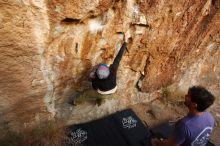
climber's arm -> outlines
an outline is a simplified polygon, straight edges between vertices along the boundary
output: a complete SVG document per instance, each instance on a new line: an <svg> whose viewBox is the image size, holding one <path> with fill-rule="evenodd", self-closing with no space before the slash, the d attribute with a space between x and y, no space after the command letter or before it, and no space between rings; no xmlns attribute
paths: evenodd
<svg viewBox="0 0 220 146"><path fill-rule="evenodd" d="M119 64L122 58L124 52L127 46L127 44L128 43L124 42L117 55L113 62L113 64L111 66L112 69L116 71L117 71Z"/></svg>

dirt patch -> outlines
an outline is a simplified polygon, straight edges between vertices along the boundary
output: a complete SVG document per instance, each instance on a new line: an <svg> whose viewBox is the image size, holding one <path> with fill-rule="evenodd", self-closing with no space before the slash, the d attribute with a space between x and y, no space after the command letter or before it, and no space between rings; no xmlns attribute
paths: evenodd
<svg viewBox="0 0 220 146"><path fill-rule="evenodd" d="M185 109L177 109L174 105L173 107L170 105L174 103L163 103L163 102L159 100L155 100L154 102L150 103L144 103L138 104L131 106L131 107L140 118L143 122L147 123L150 127L154 127L154 126L167 121L175 119L179 117L183 117L185 113L184 110Z"/></svg>

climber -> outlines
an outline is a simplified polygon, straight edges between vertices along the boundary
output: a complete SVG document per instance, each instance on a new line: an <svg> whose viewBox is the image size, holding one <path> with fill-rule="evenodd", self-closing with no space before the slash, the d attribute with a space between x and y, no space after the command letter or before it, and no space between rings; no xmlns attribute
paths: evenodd
<svg viewBox="0 0 220 146"><path fill-rule="evenodd" d="M92 86L94 90L101 94L111 94L116 92L117 88L116 80L117 70L120 62L122 58L124 52L126 48L128 41L130 37L130 33L128 32L127 31L125 35L123 32L124 40L124 42L112 64L109 66L105 64L100 64L93 68L92 72L90 74L90 78L92 82Z"/></svg>
<svg viewBox="0 0 220 146"><path fill-rule="evenodd" d="M179 120L175 123L175 127L171 137L167 139L162 140L156 139L152 139L152 142L151 140L153 146L205 146L213 130L214 124L214 119L210 113L205 111L208 107L212 105L215 99L215 98L208 90L203 87L199 86L194 86L190 88L189 87L188 93L185 97L185 101L184 103L187 107L189 111L187 115Z"/></svg>

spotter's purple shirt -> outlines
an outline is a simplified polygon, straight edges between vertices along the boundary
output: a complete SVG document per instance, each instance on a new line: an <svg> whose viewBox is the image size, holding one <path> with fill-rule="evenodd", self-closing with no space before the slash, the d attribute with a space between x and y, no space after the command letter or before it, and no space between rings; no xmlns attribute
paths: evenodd
<svg viewBox="0 0 220 146"><path fill-rule="evenodd" d="M173 135L173 137L177 144L178 144L181 146L205 146L210 136L214 126L214 119L210 113L208 112L204 112L202 115L196 116L189 115L181 119L176 123L175 128Z"/></svg>

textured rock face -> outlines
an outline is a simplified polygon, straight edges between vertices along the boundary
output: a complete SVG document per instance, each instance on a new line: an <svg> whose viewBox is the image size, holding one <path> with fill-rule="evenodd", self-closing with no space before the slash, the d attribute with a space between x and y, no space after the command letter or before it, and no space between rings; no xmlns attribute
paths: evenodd
<svg viewBox="0 0 220 146"><path fill-rule="evenodd" d="M7 123L10 127L17 124L26 125L33 122L54 117L67 119L68 123L74 123L92 119L123 108L131 104L151 101L160 96L160 89L168 88L173 92L179 91L184 92L192 85L204 85L213 92L217 98L216 102L212 109L217 119L219 119L220 74L220 28L220 4L219 0L197 1L188 0L180 2L175 0L169 1L141 1L129 0L125 1L97 0L83 0L79 1L73 0L64 1L58 0L43 1L31 0L16 1L8 0L0 0L0 54L1 58L0 75L1 80L0 87L0 105L1 123ZM132 41L128 46L128 50L124 55L118 71L118 91L100 107L89 104L85 104L74 107L67 102L81 92L92 88L87 78L92 66L102 62L110 64L113 60L123 42L120 32L131 31Z"/></svg>
<svg viewBox="0 0 220 146"><path fill-rule="evenodd" d="M147 11L147 13L154 13L153 17L147 17L147 21L153 29L145 34L144 40L146 40L146 49L151 55L152 60L147 68L147 75L144 79L141 88L145 91L149 91L161 88L161 86L166 86L181 78L182 78L182 73L186 73L188 68L192 63L197 62L202 55L207 54L206 57L209 57L208 52L213 51L215 52L218 51L218 42L216 42L216 38L219 34L219 30L217 27L219 23L218 18L219 18L219 14L217 6L214 6L214 1L204 1L198 2L190 1L179 3L176 1L172 1L172 2L156 4L154 7L150 7ZM163 12L163 14L157 13L155 12ZM187 77L191 78L190 76Z"/></svg>
<svg viewBox="0 0 220 146"><path fill-rule="evenodd" d="M47 39L47 30L45 30L49 28L48 22L43 15L43 11L40 11L32 6L36 4L34 2L8 1L0 0L0 56L1 60L0 65L0 112L0 120L1 126L3 123L10 127L18 128L19 123L27 126L36 120L43 119L47 119L51 116L45 105L44 98L47 89L47 85L46 80L43 75L45 70L43 66L44 60L43 53Z"/></svg>

